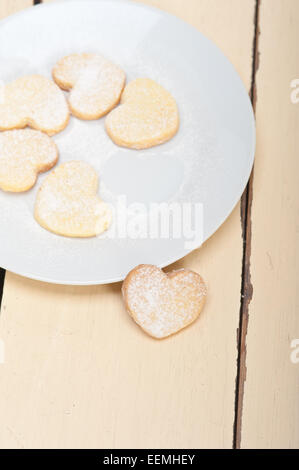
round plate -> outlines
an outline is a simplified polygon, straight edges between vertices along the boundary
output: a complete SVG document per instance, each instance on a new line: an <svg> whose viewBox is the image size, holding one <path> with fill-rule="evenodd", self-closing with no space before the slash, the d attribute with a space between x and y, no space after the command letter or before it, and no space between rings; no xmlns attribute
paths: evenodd
<svg viewBox="0 0 299 470"><path fill-rule="evenodd" d="M65 130L54 137L60 152L60 162L71 160L86 160L97 170L100 177L99 195L115 208L114 221L110 230L102 236L88 239L73 239L57 236L41 228L32 216L36 192L46 174L40 175L36 186L29 192L22 194L0 193L0 264L6 269L28 277L49 282L68 284L100 284L122 280L131 269L141 263L150 263L163 267L184 256L215 232L230 213L241 196L252 168L255 146L255 128L252 108L247 92L233 67L217 47L195 29L176 18L157 9L125 1L84 1L62 2L34 7L6 19L0 23L0 78L5 83L25 74L40 73L50 77L52 67L60 57L75 52L99 52L121 66L127 74L127 81L140 77L148 77L157 81L172 93L178 103L180 114L180 128L178 134L168 143L143 151L126 149L115 146L104 131L104 119L96 121L81 121L73 117ZM181 234L171 229L146 230L145 220L149 214L158 214L162 215L170 208L177 225L179 220L183 229ZM189 219L183 220L175 211L179 209Z"/></svg>

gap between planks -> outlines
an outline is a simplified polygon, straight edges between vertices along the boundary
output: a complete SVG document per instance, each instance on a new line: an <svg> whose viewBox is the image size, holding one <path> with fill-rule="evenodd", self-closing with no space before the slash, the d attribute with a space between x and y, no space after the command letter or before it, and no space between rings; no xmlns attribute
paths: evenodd
<svg viewBox="0 0 299 470"><path fill-rule="evenodd" d="M244 389L246 378L246 338L248 329L249 315L249 306L253 293L253 287L251 281L250 267L251 247L251 235L252 231L251 212L253 193L254 166L250 178L241 199L241 205L240 210L243 244L242 274L241 289L239 326L237 334L237 345L238 351L236 384L235 407L235 416L233 434L233 449L239 449L241 444L242 418ZM259 26L259 13L262 0L256 0L255 4L254 21L254 31L252 61L252 71L250 95L254 112L255 114L256 108L257 93L256 86L256 76L259 65L259 52L258 48L260 31Z"/></svg>
<svg viewBox="0 0 299 470"><path fill-rule="evenodd" d="M0 310L1 308L2 300L3 296L3 292L5 280L5 276L6 270L0 267ZM42 0L32 0L32 5L37 5L42 3Z"/></svg>

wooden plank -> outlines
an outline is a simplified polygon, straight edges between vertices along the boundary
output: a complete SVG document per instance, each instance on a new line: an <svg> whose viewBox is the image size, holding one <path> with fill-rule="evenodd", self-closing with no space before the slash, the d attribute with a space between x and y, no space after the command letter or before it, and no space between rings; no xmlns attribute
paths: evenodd
<svg viewBox="0 0 299 470"><path fill-rule="evenodd" d="M1 367L0 386L2 397L0 404L0 447L128 447L169 448L216 447L227 448L232 447L237 349L236 335L239 320L242 248L239 204L224 225L203 247L187 257L175 266L185 266L201 273L209 284L209 296L207 305L198 322L181 334L160 343L144 335L125 313L120 294L120 284L88 287L69 287L49 285L28 280L7 272L0 322L0 337L5 341L6 361ZM250 88L253 30L254 0L209 1L205 0L161 0L147 2L161 7L194 24L218 44L230 58L240 73L248 89Z"/></svg>
<svg viewBox="0 0 299 470"><path fill-rule="evenodd" d="M33 4L33 0L11 0L7 1L1 1L0 4L0 19L17 12L18 11L25 8L30 6Z"/></svg>
<svg viewBox="0 0 299 470"><path fill-rule="evenodd" d="M298 158L299 138L299 105L291 102L291 81L299 77L298 61L299 53L298 35L299 5L297 0L261 1L260 12L260 27L261 33L259 41L260 62L256 80L257 90L256 115L257 123L257 150L253 188L252 223L251 279L253 286L253 299L249 308L249 324L247 338L247 378L245 385L241 448L299 448L299 365L290 362L291 340L299 338L298 293L299 259L299 199L298 184L299 162Z"/></svg>

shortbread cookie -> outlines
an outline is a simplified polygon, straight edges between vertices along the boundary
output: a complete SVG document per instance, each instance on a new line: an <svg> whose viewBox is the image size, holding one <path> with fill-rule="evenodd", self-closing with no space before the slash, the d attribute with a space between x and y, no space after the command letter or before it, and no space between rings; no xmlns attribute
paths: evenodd
<svg viewBox="0 0 299 470"><path fill-rule="evenodd" d="M179 125L179 115L176 102L170 93L152 79L140 78L129 83L126 87L121 98L121 105L110 113L106 119L106 131L113 141L118 145L135 149L145 149L165 142L171 139L177 132Z"/></svg>
<svg viewBox="0 0 299 470"><path fill-rule="evenodd" d="M62 164L53 170L47 177L42 184L38 192L35 207L35 217L39 224L46 229L60 235L71 237L91 237L99 234L106 230L110 224L111 220L111 212L109 206L105 203L97 196L98 182L98 176L94 169L87 163L80 161L71 161Z"/></svg>
<svg viewBox="0 0 299 470"><path fill-rule="evenodd" d="M164 274L162 270L152 265L139 265L128 274L123 284L122 291L124 300L128 312L139 326L147 333L151 336L159 339L167 337L177 332L192 323L199 315L205 302L206 292L205 283L199 274L189 270L183 269Z"/></svg>
<svg viewBox="0 0 299 470"><path fill-rule="evenodd" d="M58 151L55 143L51 140L49 136L39 131L28 129L13 130L0 133L0 188L5 191L16 192L26 191L33 187L36 181L38 173L47 171L56 164L58 157Z"/></svg>
<svg viewBox="0 0 299 470"><path fill-rule="evenodd" d="M0 130L7 130L23 128L27 126L43 131L49 135L53 135L59 132L65 128L69 119L69 111L67 103L63 93L57 85L51 80L39 75L31 75L22 77L4 86L0 101Z"/></svg>
<svg viewBox="0 0 299 470"><path fill-rule="evenodd" d="M84 54L74 54L64 57L57 63L53 69L53 77L56 83L64 90L71 91L69 97L69 104L72 114L79 118L88 120L97 119L104 115L116 106L120 99L121 93L125 84L125 74L119 67L100 55L83 53Z"/></svg>

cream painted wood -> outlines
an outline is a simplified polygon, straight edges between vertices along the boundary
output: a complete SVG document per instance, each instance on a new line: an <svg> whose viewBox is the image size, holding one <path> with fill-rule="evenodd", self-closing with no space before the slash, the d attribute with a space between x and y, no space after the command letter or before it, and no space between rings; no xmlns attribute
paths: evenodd
<svg viewBox="0 0 299 470"><path fill-rule="evenodd" d="M142 333L125 312L120 293L120 284L89 287L69 287L48 285L7 273L0 322L0 337L5 341L6 361L0 368L0 447L101 447L174 448L215 447L228 448L232 446L237 352L237 331L239 318L242 251L239 204L227 221L205 245L176 265L191 268L201 273L208 283L209 295L206 306L199 320L183 332L164 341L156 341ZM250 85L254 6L254 0L207 1L203 0L162 0L152 2L192 23L216 42L231 59L249 89Z"/></svg>
<svg viewBox="0 0 299 470"><path fill-rule="evenodd" d="M290 359L292 339L299 338L299 299L298 288L299 266L299 195L298 186L299 164L298 152L299 146L299 103L293 104L290 99L291 91L290 84L292 80L299 77L299 47L298 38L299 4L297 0L261 1L260 22L261 33L259 42L260 62L257 77L257 150L254 181L252 215L252 228L251 278L253 285L253 299L249 308L249 326L247 338L247 379L245 383L241 447L299 448L299 364L293 364Z"/></svg>

